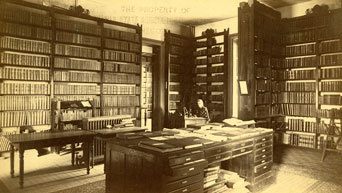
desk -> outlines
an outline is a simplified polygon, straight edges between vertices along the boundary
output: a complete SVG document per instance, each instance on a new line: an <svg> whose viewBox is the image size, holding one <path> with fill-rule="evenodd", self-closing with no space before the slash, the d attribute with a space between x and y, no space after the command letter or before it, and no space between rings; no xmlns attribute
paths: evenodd
<svg viewBox="0 0 342 193"><path fill-rule="evenodd" d="M96 133L95 139L100 141L103 142L103 148L104 160L106 160L106 141L110 140L112 138L117 137L115 136L119 133L138 132L143 132L147 129L146 128L136 127L128 127L126 128L107 129L97 130L93 130L94 133ZM104 172L106 168L106 163L104 163ZM92 159L92 162L94 162L94 159ZM94 163L91 164L94 165ZM93 150L92 152L94 152ZM92 156L93 158L93 155Z"/></svg>
<svg viewBox="0 0 342 193"><path fill-rule="evenodd" d="M19 171L19 183L21 188L23 188L24 182L24 154L25 150L45 147L56 146L60 146L70 144L79 143L83 142L85 146L85 155L88 159L86 159L86 165L87 173L88 175L90 170L89 166L89 151L91 147L92 141L95 134L88 131L78 130L76 131L68 131L48 132L36 133L22 134L18 134L7 136L6 137L10 142L10 171L11 177L14 177L14 146L18 147L19 151L20 166ZM72 153L72 164L74 161L74 150Z"/></svg>

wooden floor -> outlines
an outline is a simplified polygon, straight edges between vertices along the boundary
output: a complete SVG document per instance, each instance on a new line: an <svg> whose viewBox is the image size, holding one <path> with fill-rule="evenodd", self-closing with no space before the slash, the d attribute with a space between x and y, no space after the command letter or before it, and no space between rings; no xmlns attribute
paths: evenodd
<svg viewBox="0 0 342 193"><path fill-rule="evenodd" d="M321 162L322 151L304 148L300 148L285 146L276 146L274 152L274 173L275 178L274 183L263 189L260 193L342 193L342 154L330 153L330 151L323 162ZM42 193L60 192L64 193L76 186L76 193L90 192L87 184L94 182L102 181L106 178L103 172L103 164L97 165L90 171L90 175L86 175L86 168L71 167L70 154L62 156L55 154L51 154L37 158L37 152L32 150L25 152L25 189L19 189L18 166L18 153L16 153L15 168L15 178L10 178L9 167L10 162L9 158L0 157L0 192L3 193L29 193L33 192ZM104 187L101 189L96 189L95 193L99 192L104 193ZM105 183L98 183L103 186ZM6 154L3 156L8 157Z"/></svg>

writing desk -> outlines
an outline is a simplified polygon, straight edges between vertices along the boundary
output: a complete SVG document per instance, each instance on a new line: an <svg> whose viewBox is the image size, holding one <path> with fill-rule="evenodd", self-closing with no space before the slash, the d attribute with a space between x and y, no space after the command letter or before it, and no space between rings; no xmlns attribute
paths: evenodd
<svg viewBox="0 0 342 193"><path fill-rule="evenodd" d="M81 130L76 130L74 131L68 131L46 132L38 133L20 134L10 135L5 137L10 141L10 171L11 177L14 177L14 146L16 146L19 150L20 167L19 168L19 180L20 188L23 188L24 182L24 154L25 150L45 147L56 146L61 146L69 144L79 143L83 143L85 147L84 150L85 150L84 154L87 158L86 161L86 165L87 175L90 171L89 164L89 153L95 133L87 131ZM74 161L74 149L72 152L72 164Z"/></svg>

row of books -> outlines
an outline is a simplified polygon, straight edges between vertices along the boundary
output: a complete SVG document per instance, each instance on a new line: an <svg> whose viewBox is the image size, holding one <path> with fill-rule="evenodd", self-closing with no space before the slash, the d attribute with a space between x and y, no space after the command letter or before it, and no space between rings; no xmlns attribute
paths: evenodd
<svg viewBox="0 0 342 193"><path fill-rule="evenodd" d="M301 104L280 104L279 107L280 107L279 109L280 113L279 114L291 116L303 116L312 117L316 116L316 109L315 105Z"/></svg>
<svg viewBox="0 0 342 193"><path fill-rule="evenodd" d="M62 81L81 82L90 82L99 83L101 80L100 74L96 72L84 72L66 71L54 71L54 80L57 81Z"/></svg>
<svg viewBox="0 0 342 193"><path fill-rule="evenodd" d="M255 106L255 116L258 117L265 117L270 115L270 107L267 105L263 106Z"/></svg>
<svg viewBox="0 0 342 193"><path fill-rule="evenodd" d="M121 61L126 62L130 62L139 63L140 61L140 56L138 54L125 52L121 52L109 50L104 50L103 53L104 59L107 60Z"/></svg>
<svg viewBox="0 0 342 193"><path fill-rule="evenodd" d="M170 91L180 91L181 87L180 85L170 85Z"/></svg>
<svg viewBox="0 0 342 193"><path fill-rule="evenodd" d="M170 73L183 73L184 71L184 66L180 65L172 64L170 66Z"/></svg>
<svg viewBox="0 0 342 193"><path fill-rule="evenodd" d="M51 111L50 110L48 111L10 111L0 112L0 127L14 127L30 125L46 125L50 124Z"/></svg>
<svg viewBox="0 0 342 193"><path fill-rule="evenodd" d="M316 40L318 37L317 30L313 29L309 30L299 31L296 32L286 33L282 35L282 44L291 44L307 42L311 42L316 41Z"/></svg>
<svg viewBox="0 0 342 193"><path fill-rule="evenodd" d="M289 119L288 122L288 130L293 131L307 132L314 133L321 133L317 131L317 123L315 122L310 121L306 121L302 119Z"/></svg>
<svg viewBox="0 0 342 193"><path fill-rule="evenodd" d="M317 63L317 61L316 57L304 57L300 58L286 58L285 61L280 65L276 67L280 68L289 68L306 67L315 67Z"/></svg>
<svg viewBox="0 0 342 193"><path fill-rule="evenodd" d="M217 94L219 95L210 95L209 98L210 101L223 101L224 99L223 95L221 94Z"/></svg>
<svg viewBox="0 0 342 193"><path fill-rule="evenodd" d="M297 103L314 104L315 102L315 98L316 94L313 92L283 92L275 94L277 95L277 99L278 103Z"/></svg>
<svg viewBox="0 0 342 193"><path fill-rule="evenodd" d="M342 92L342 81L324 81L320 82L320 91L331 92Z"/></svg>
<svg viewBox="0 0 342 193"><path fill-rule="evenodd" d="M193 72L196 74L206 74L207 72L207 67L195 67Z"/></svg>
<svg viewBox="0 0 342 193"><path fill-rule="evenodd" d="M183 77L179 74L170 74L170 82L181 82L182 81L184 77Z"/></svg>
<svg viewBox="0 0 342 193"><path fill-rule="evenodd" d="M301 147L315 148L316 146L316 136L314 135L310 135L303 133L304 134L294 133L283 133L282 137L282 143L284 144L296 146Z"/></svg>
<svg viewBox="0 0 342 193"><path fill-rule="evenodd" d="M101 58L101 51L95 48L82 47L78 46L62 44L56 44L55 49L55 53L59 55L73 56L78 57L84 57L88 58L97 59Z"/></svg>
<svg viewBox="0 0 342 193"><path fill-rule="evenodd" d="M169 107L167 108L172 109L177 109L178 107L179 102L173 101L169 101Z"/></svg>
<svg viewBox="0 0 342 193"><path fill-rule="evenodd" d="M54 67L56 68L75 69L84 70L88 70L101 71L101 64L99 61L93 60L88 60L72 58L56 57L54 59Z"/></svg>
<svg viewBox="0 0 342 193"><path fill-rule="evenodd" d="M208 64L219 63L223 63L224 61L224 57L225 56L221 55L220 56L208 57Z"/></svg>
<svg viewBox="0 0 342 193"><path fill-rule="evenodd" d="M105 47L109 49L122 50L124 51L137 52L139 53L141 51L141 47L140 44L131 42L121 41L119 40L105 39Z"/></svg>
<svg viewBox="0 0 342 193"><path fill-rule="evenodd" d="M42 53L51 53L51 44L47 42L18 38L7 36L2 36L0 39L0 44L1 48L3 48L21 51L35 52Z"/></svg>
<svg viewBox="0 0 342 193"><path fill-rule="evenodd" d="M277 71L277 76L279 80L314 80L316 76L315 77L316 71L314 70L293 70L291 71Z"/></svg>
<svg viewBox="0 0 342 193"><path fill-rule="evenodd" d="M114 29L104 28L104 36L111 38L119 39L129 41L135 42L139 42L140 40L140 35L137 33L130 32L120 31Z"/></svg>
<svg viewBox="0 0 342 193"><path fill-rule="evenodd" d="M217 42L215 38L213 37L209 38L208 37L206 41L196 41L195 44L196 47L201 47L212 46L216 44Z"/></svg>
<svg viewBox="0 0 342 193"><path fill-rule="evenodd" d="M314 92L316 88L315 82L290 82L281 81L277 82L272 82L272 90L284 91L293 92L293 91ZM276 89L277 88L279 89Z"/></svg>
<svg viewBox="0 0 342 193"><path fill-rule="evenodd" d="M205 83L207 80L207 76L197 76L193 78L193 82L198 83Z"/></svg>
<svg viewBox="0 0 342 193"><path fill-rule="evenodd" d="M132 74L116 74L110 73L106 72L108 73L104 73L103 82L108 83L119 83L126 84L124 83L131 84L139 84L140 82L140 76L139 76Z"/></svg>
<svg viewBox="0 0 342 193"><path fill-rule="evenodd" d="M196 58L195 61L195 65L206 65L207 63L207 58Z"/></svg>
<svg viewBox="0 0 342 193"><path fill-rule="evenodd" d="M256 97L255 101L257 105L264 104L270 104L271 100L272 98L273 100L273 96L271 99L271 93L256 93Z"/></svg>
<svg viewBox="0 0 342 193"><path fill-rule="evenodd" d="M267 80L263 80L257 79L255 82L256 86L255 84L256 87L255 87L257 91L270 91L271 81Z"/></svg>
<svg viewBox="0 0 342 193"><path fill-rule="evenodd" d="M12 95L6 95L4 96L0 96L0 111L13 110L35 110L50 109L50 96L38 95L32 95L34 96L26 95L22 96Z"/></svg>
<svg viewBox="0 0 342 193"><path fill-rule="evenodd" d="M321 78L324 79L341 79L342 75L342 68L328 68L326 69L321 69Z"/></svg>
<svg viewBox="0 0 342 193"><path fill-rule="evenodd" d="M7 4L1 3L0 6L0 19L29 24L37 25L41 26L50 27L51 25L51 20L50 16L46 13L42 13L42 12L39 13L35 11L30 11L19 6L12 6Z"/></svg>
<svg viewBox="0 0 342 193"><path fill-rule="evenodd" d="M2 52L0 55L2 64L8 64L22 66L42 67L49 67L50 65L50 59L48 56L38 55L26 54L14 52Z"/></svg>
<svg viewBox="0 0 342 193"><path fill-rule="evenodd" d="M339 94L334 95L330 94L331 95L327 95L319 96L319 102L320 104L333 105L342 105L342 96Z"/></svg>
<svg viewBox="0 0 342 193"><path fill-rule="evenodd" d="M219 175L220 167L218 166L207 166L209 167L204 169L203 185L203 189L205 190L210 189L210 187L214 185L219 179Z"/></svg>
<svg viewBox="0 0 342 193"><path fill-rule="evenodd" d="M216 47L213 47L206 49L199 50L194 52L193 55L196 56L202 56L209 55L220 54L220 53L222 49L222 47L218 46L214 46Z"/></svg>
<svg viewBox="0 0 342 193"><path fill-rule="evenodd" d="M50 79L50 77L49 70L45 69L32 69L26 68L6 67L0 67L0 79L6 79L25 80L32 80L45 81L49 81Z"/></svg>
<svg viewBox="0 0 342 193"><path fill-rule="evenodd" d="M293 46L289 46L285 47L284 53L282 53L286 56L297 56L306 55L315 54L315 50L316 44L312 43L310 44L299 45Z"/></svg>
<svg viewBox="0 0 342 193"><path fill-rule="evenodd" d="M308 17L303 19L289 19L289 20L284 22L284 29L287 31L297 31L305 29L318 27L325 26L326 26L334 22L332 21L333 17L329 14L325 15L318 14L312 17Z"/></svg>
<svg viewBox="0 0 342 193"><path fill-rule="evenodd" d="M71 31L76 32L81 32L100 36L101 34L101 28L100 26L96 24L83 22L79 21L56 18L56 28L59 29Z"/></svg>
<svg viewBox="0 0 342 193"><path fill-rule="evenodd" d="M190 52L188 51L190 50L185 47L182 47L170 45L169 49L170 53L174 55L184 56L188 53L186 52Z"/></svg>
<svg viewBox="0 0 342 193"><path fill-rule="evenodd" d="M330 41L325 41L320 43L319 46L319 53L324 53L337 52L341 52L342 50L342 42L339 38L338 40Z"/></svg>
<svg viewBox="0 0 342 193"><path fill-rule="evenodd" d="M177 94L169 94L169 100L176 101L180 101L181 99L181 95Z"/></svg>
<svg viewBox="0 0 342 193"><path fill-rule="evenodd" d="M183 57L174 56L170 56L170 64L176 64L183 65L187 65L187 60Z"/></svg>
<svg viewBox="0 0 342 193"><path fill-rule="evenodd" d="M331 55L321 55L320 58L320 64L321 66L330 65L342 65L342 54L335 54Z"/></svg>
<svg viewBox="0 0 342 193"><path fill-rule="evenodd" d="M212 85L208 86L207 90L210 91L218 91L223 92L224 88L224 85Z"/></svg>
<svg viewBox="0 0 342 193"><path fill-rule="evenodd" d="M92 117L92 110L82 110L79 109L75 110L61 110L61 112L60 117L61 121L69 121L82 120L84 118L88 117Z"/></svg>
<svg viewBox="0 0 342 193"><path fill-rule="evenodd" d="M106 107L122 107L135 106L139 106L140 104L140 98L139 96L125 95L117 95L109 96L107 95L103 97L103 106Z"/></svg>
<svg viewBox="0 0 342 193"><path fill-rule="evenodd" d="M113 62L105 61L104 64L104 71L113 72L133 73L141 74L141 66L134 64L128 64Z"/></svg>
<svg viewBox="0 0 342 193"><path fill-rule="evenodd" d="M335 109L318 109L317 112L317 116L319 117L330 118L334 117L337 118L342 116L342 111L340 108L339 110Z"/></svg>
<svg viewBox="0 0 342 193"><path fill-rule="evenodd" d="M272 74L272 72L271 68L263 67L258 67L260 68L255 68L255 74L256 78L264 78L266 79L271 78Z"/></svg>
<svg viewBox="0 0 342 193"><path fill-rule="evenodd" d="M57 94L71 94L69 95L78 94L92 94L96 95L100 94L100 86L98 85L82 85L64 84L63 84L58 83L54 84L54 93Z"/></svg>
<svg viewBox="0 0 342 193"><path fill-rule="evenodd" d="M109 85L105 84L104 86L103 84L103 94L127 94L129 95L140 94L140 87L136 86L132 86L118 85Z"/></svg>
<svg viewBox="0 0 342 193"><path fill-rule="evenodd" d="M99 37L91 36L87 35L77 34L77 32L73 33L61 31L56 31L56 40L60 42L71 43L76 44L80 44L99 47L101 46L101 38Z"/></svg>
<svg viewBox="0 0 342 193"><path fill-rule="evenodd" d="M27 38L31 38L45 40L51 40L52 38L52 31L49 29L34 27L29 26L20 24L7 23L7 22L0 21L0 26L3 26L0 28L0 32L5 34L23 37Z"/></svg>
<svg viewBox="0 0 342 193"><path fill-rule="evenodd" d="M168 38L170 44L171 44L183 47L189 46L190 42L189 40L183 38L177 37L170 35L168 36L169 40Z"/></svg>
<svg viewBox="0 0 342 193"><path fill-rule="evenodd" d="M92 101L93 106L98 107L100 107L100 96L92 95L56 95L55 94L54 99L61 101Z"/></svg>
<svg viewBox="0 0 342 193"><path fill-rule="evenodd" d="M3 82L1 83L0 84L0 94L12 94L16 95L23 94L46 94L46 95L50 94L50 84L41 84L23 83L13 83Z"/></svg>
<svg viewBox="0 0 342 193"><path fill-rule="evenodd" d="M107 107L103 109L103 116L123 115L131 115L131 117L136 118L140 117L140 107L111 107Z"/></svg>
<svg viewBox="0 0 342 193"><path fill-rule="evenodd" d="M225 76L223 75L214 75L212 76L208 76L207 79L208 82L224 82Z"/></svg>

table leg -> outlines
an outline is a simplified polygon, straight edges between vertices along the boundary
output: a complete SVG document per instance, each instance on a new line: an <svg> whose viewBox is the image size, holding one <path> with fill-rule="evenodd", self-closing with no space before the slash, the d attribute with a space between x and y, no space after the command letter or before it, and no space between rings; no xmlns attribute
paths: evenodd
<svg viewBox="0 0 342 193"><path fill-rule="evenodd" d="M24 182L24 151L23 149L19 147L19 151L20 163L20 173L19 180L20 188L23 188Z"/></svg>
<svg viewBox="0 0 342 193"><path fill-rule="evenodd" d="M90 150L92 143L91 145L91 141L86 142L84 143L85 147L84 152L83 154L87 171L87 174L91 173L90 172Z"/></svg>
<svg viewBox="0 0 342 193"><path fill-rule="evenodd" d="M71 145L72 150L71 153L71 160L72 166L74 166L75 158L75 145L73 142Z"/></svg>
<svg viewBox="0 0 342 193"><path fill-rule="evenodd" d="M106 141L104 141L103 146L104 162L104 173L106 173Z"/></svg>
<svg viewBox="0 0 342 193"><path fill-rule="evenodd" d="M10 144L10 174L13 179L14 176L14 145L12 144Z"/></svg>

